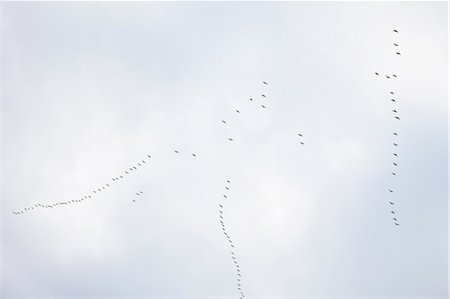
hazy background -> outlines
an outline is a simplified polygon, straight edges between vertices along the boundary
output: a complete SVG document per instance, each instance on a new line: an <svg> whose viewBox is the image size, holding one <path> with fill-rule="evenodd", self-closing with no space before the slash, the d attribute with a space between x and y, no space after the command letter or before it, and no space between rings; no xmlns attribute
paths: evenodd
<svg viewBox="0 0 450 299"><path fill-rule="evenodd" d="M365 296L446 297L448 276L447 185L448 53L447 2L370 2L200 3L160 2L112 3L3 2L3 94L2 293L3 297L38 296L57 298L70 297L237 297L235 269L218 219L217 203L225 203L225 221L241 267L244 291L248 297ZM46 204L81 198L149 155L153 156L151 162L91 201L72 206L38 210L22 215L10 213L36 203ZM399 166L396 177L391 176L393 131L399 132ZM393 119L389 91L395 91L401 122ZM387 202L395 199L400 228L393 225ZM231 194L226 202L222 198L226 179L231 180ZM374 77L375 70L383 74L398 74L397 80ZM400 44L401 57L394 54L393 41ZM139 190L145 192L139 202L132 202ZM302 133L305 146L300 145L297 133Z"/></svg>

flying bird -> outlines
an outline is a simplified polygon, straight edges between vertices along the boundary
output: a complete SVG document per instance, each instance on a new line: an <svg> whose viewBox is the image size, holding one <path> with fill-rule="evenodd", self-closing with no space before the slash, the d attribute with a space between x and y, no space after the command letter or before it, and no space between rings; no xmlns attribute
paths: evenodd
<svg viewBox="0 0 450 299"><path fill-rule="evenodd" d="M227 183L230 183L229 179L228 181L227 179Z"/></svg>
<svg viewBox="0 0 450 299"><path fill-rule="evenodd" d="M400 52L396 52L397 55L401 55L401 53Z"/></svg>
<svg viewBox="0 0 450 299"><path fill-rule="evenodd" d="M395 29L394 28L393 32L397 33L399 32Z"/></svg>
<svg viewBox="0 0 450 299"><path fill-rule="evenodd" d="M397 110L391 110L395 113L398 113Z"/></svg>
<svg viewBox="0 0 450 299"><path fill-rule="evenodd" d="M397 143L393 143L394 146L398 146L398 144Z"/></svg>
<svg viewBox="0 0 450 299"><path fill-rule="evenodd" d="M392 202L388 202L392 205L394 205L394 203Z"/></svg>
<svg viewBox="0 0 450 299"><path fill-rule="evenodd" d="M393 223L398 226L400 225L397 223Z"/></svg>
<svg viewBox="0 0 450 299"><path fill-rule="evenodd" d="M394 191L390 189L389 188L389 192L393 193Z"/></svg>
<svg viewBox="0 0 450 299"><path fill-rule="evenodd" d="M392 172L392 175L396 176L396 173Z"/></svg>
<svg viewBox="0 0 450 299"><path fill-rule="evenodd" d="M232 138L228 138L229 141L233 141L233 139Z"/></svg>
<svg viewBox="0 0 450 299"><path fill-rule="evenodd" d="M395 153L393 153L393 155L398 157L399 156Z"/></svg>
<svg viewBox="0 0 450 299"><path fill-rule="evenodd" d="M265 105L261 105L262 108L266 108L266 106Z"/></svg>
<svg viewBox="0 0 450 299"><path fill-rule="evenodd" d="M222 120L222 123L226 124L227 122L224 120Z"/></svg>
<svg viewBox="0 0 450 299"><path fill-rule="evenodd" d="M398 134L395 132L392 134L397 136Z"/></svg>
<svg viewBox="0 0 450 299"><path fill-rule="evenodd" d="M379 73L377 72L375 72L375 75L379 76Z"/></svg>
<svg viewBox="0 0 450 299"><path fill-rule="evenodd" d="M397 165L394 161L393 164L394 166L398 166L398 163Z"/></svg>
<svg viewBox="0 0 450 299"><path fill-rule="evenodd" d="M394 117L399 120L401 119L397 116Z"/></svg>
<svg viewBox="0 0 450 299"><path fill-rule="evenodd" d="M180 152L177 150L173 151L178 154Z"/></svg>
<svg viewBox="0 0 450 299"><path fill-rule="evenodd" d="M298 132L298 136L303 137L303 135L299 133Z"/></svg>
<svg viewBox="0 0 450 299"><path fill-rule="evenodd" d="M235 111L238 113L240 113L240 111L238 110Z"/></svg>
<svg viewBox="0 0 450 299"><path fill-rule="evenodd" d="M261 94L263 95L261 96L265 98L267 96L265 94Z"/></svg>
<svg viewBox="0 0 450 299"><path fill-rule="evenodd" d="M387 75L386 74L386 78L390 79L391 78Z"/></svg>
<svg viewBox="0 0 450 299"><path fill-rule="evenodd" d="M262 80L263 84L268 85L268 83L264 81L263 82Z"/></svg>
<svg viewBox="0 0 450 299"><path fill-rule="evenodd" d="M396 100L395 99L391 99L392 102L396 102Z"/></svg>
<svg viewBox="0 0 450 299"><path fill-rule="evenodd" d="M397 78L397 75L395 74L391 75L396 78Z"/></svg>
<svg viewBox="0 0 450 299"><path fill-rule="evenodd" d="M394 95L394 92L391 91L390 94Z"/></svg>
<svg viewBox="0 0 450 299"><path fill-rule="evenodd" d="M195 157L197 156L193 153L192 156Z"/></svg>
<svg viewBox="0 0 450 299"><path fill-rule="evenodd" d="M395 43L392 45L396 46L400 46L398 44Z"/></svg>
<svg viewBox="0 0 450 299"><path fill-rule="evenodd" d="M395 212L393 211L389 211L393 214L395 214Z"/></svg>

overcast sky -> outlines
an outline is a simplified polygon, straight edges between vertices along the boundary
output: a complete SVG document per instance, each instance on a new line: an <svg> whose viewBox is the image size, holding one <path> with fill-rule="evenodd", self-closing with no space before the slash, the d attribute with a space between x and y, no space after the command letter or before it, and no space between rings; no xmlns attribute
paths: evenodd
<svg viewBox="0 0 450 299"><path fill-rule="evenodd" d="M256 3L160 2L110 3L4 2L3 7L3 54L2 277L4 297L215 297L238 297L236 274L228 243L219 223L218 203L224 206L225 221L242 273L242 286L247 297L363 296L368 297L446 297L448 256L447 203L448 36L447 2L312 2ZM112 186L86 202L50 209L37 209L17 216L11 213L34 205L79 199L107 183ZM128 176L123 172L151 154L152 159ZM393 142L398 143L398 167L393 166ZM390 202L394 201L399 226L393 225ZM110 179L124 174L125 178L116 182ZM230 191L225 193L226 180L230 180ZM390 102L394 90L397 103ZM394 119L394 108L402 120Z"/></svg>

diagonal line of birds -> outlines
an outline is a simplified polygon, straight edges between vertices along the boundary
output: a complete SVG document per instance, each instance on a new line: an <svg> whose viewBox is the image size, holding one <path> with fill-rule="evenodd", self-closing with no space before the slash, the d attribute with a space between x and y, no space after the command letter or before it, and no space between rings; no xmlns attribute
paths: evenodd
<svg viewBox="0 0 450 299"><path fill-rule="evenodd" d="M398 171L399 161L398 163L399 155L399 145L397 140L399 136L398 130L397 126L394 126L392 136L393 136L393 140L392 144L393 148L393 153L392 170L391 174L393 179L397 178ZM392 104L391 112L393 113L393 117L396 121L400 121L399 111L398 104L398 99L394 91L390 89L389 93L389 97ZM393 199L388 200L389 210L390 215L395 226L400 226L398 219L397 202ZM398 38L399 32L396 28L393 31L395 41L393 44L394 50L393 52L395 56L401 56L401 52L398 51L400 46L396 39ZM398 78L397 74L385 74L384 77L388 80L392 78ZM393 197L396 188L392 187L388 189L388 193ZM376 76L382 77L379 72L375 72ZM395 187L395 181L393 185Z"/></svg>

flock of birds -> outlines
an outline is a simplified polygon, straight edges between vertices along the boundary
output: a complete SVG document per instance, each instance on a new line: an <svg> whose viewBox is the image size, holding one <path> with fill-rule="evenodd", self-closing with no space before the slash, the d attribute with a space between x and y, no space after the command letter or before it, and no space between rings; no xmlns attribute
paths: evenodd
<svg viewBox="0 0 450 299"><path fill-rule="evenodd" d="M240 294L240 298L244 298L245 296L242 285L241 279L242 275L238 261L235 252L235 246L230 236L227 231L224 221L224 213L223 211L225 203L220 203L219 206L219 219L221 226L221 228L231 248L230 251L231 257L236 268L237 282L237 289ZM226 201L229 198L228 193L230 189L230 184L231 184L230 180L227 180L227 184L225 187L226 191L224 195L223 193L223 197Z"/></svg>
<svg viewBox="0 0 450 299"><path fill-rule="evenodd" d="M397 130L395 128L392 134L394 136L393 147L393 154L394 160L393 158L392 165L393 169L391 173L393 177L396 177L398 172L398 164L399 166L398 160L399 156L398 153L398 149L399 145L397 140L399 135ZM397 105L398 105L395 94L393 90L389 91L390 96L390 100L393 106L392 108L393 118L398 121L400 121L399 112ZM398 219L398 216L396 208L396 202L393 200L389 200L388 203L390 207L390 212L393 222L395 226L400 226ZM397 50L400 45L396 42L393 43L395 55L399 56L402 54ZM395 73L390 76L386 74L386 79L396 78L398 77ZM387 190L391 194L395 193L393 188ZM394 29L393 32L398 37L398 30ZM377 72L375 72L376 77L381 75Z"/></svg>
<svg viewBox="0 0 450 299"><path fill-rule="evenodd" d="M124 170L118 175L112 177L111 181L93 189L88 194L76 199L56 202L49 204L37 203L11 213L18 215L26 213L36 209L49 209L76 204L95 199L96 195L105 192L119 182L131 175L150 162L151 157L148 153L144 159ZM219 219L222 230L229 244L231 257L236 269L237 281L237 288L241 299L245 297L241 280L242 276L241 269L235 253L236 249L234 244L226 228L224 216L224 210L225 201L219 204ZM395 129L393 133L394 139L393 145L394 149L393 156L394 156L392 176L397 176L398 162L398 144L396 140L399 134ZM249 98L250 101L258 105L262 109L267 109L267 90L263 90L259 99L253 98ZM390 100L394 106L392 110L394 119L400 120L395 95L394 91L389 91L391 98ZM396 208L396 203L393 199L388 201L391 208L392 220L397 227L399 224ZM230 180L228 180L225 188L226 192L223 195L224 201L229 200ZM395 55L399 56L402 54L398 51L399 43L393 43ZM300 145L304 145L303 134L297 133ZM398 78L397 74L385 74L386 79ZM142 198L144 191L137 191L136 196ZM241 114L240 108L234 108L236 114ZM222 124L229 125L228 120L222 119ZM234 136L226 138L231 142L235 141ZM264 87L270 85L265 81L261 81ZM177 148L174 152L176 154L181 154ZM388 189L389 193L394 193L394 189ZM380 76L380 72L375 72L375 76ZM195 158L198 156L194 153L190 154ZM398 30L392 30L397 36ZM131 202L137 202L137 199L132 199Z"/></svg>

